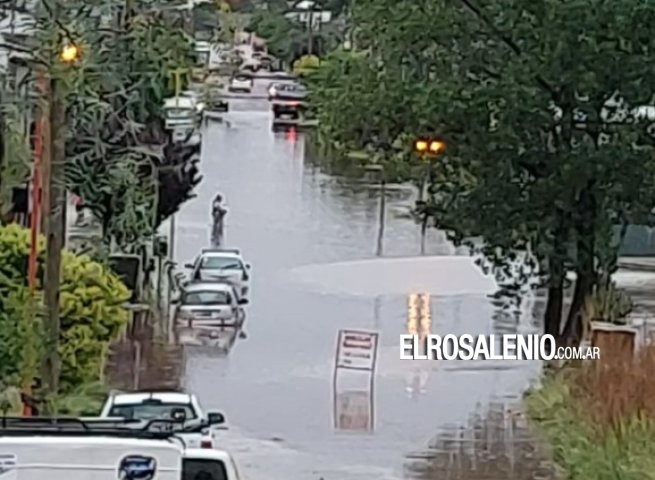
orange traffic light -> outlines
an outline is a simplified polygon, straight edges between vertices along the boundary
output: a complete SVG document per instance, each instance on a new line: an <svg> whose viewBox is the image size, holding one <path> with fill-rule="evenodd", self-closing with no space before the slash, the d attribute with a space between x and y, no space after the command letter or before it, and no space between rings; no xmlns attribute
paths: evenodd
<svg viewBox="0 0 655 480"><path fill-rule="evenodd" d="M431 140L419 139L414 142L414 150L418 153L425 153L435 155L442 153L445 149L446 145L443 141L435 140Z"/></svg>

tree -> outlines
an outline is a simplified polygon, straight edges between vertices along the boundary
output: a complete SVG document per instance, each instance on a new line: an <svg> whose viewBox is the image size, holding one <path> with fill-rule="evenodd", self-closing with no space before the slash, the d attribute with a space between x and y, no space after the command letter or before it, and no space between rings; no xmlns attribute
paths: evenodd
<svg viewBox="0 0 655 480"><path fill-rule="evenodd" d="M363 64L356 75L349 73L318 90L322 134L330 136L339 131L341 143L393 145L403 138L426 134L443 137L448 146L445 157L425 165L432 187L427 209L439 227L449 230L456 241L467 243L486 258L486 267L493 269L508 293L519 296L525 287L548 286L547 333L559 334L566 272L577 273L573 304L563 336L576 341L580 327L580 308L601 277L608 278L616 267L617 246L614 225L646 222L652 208L655 174L650 127L638 123L633 108L648 103L653 95L652 72L654 38L637 27L655 14L636 0L617 5L597 0L580 0L566 3L522 1L479 8L468 0L419 2L363 1L357 3L354 14L369 71ZM361 116L341 117L342 126L331 120L340 99L342 108L369 112L369 125L363 133ZM365 81L360 87L342 85ZM353 94L353 90L380 93ZM397 155L388 148L385 157Z"/></svg>
<svg viewBox="0 0 655 480"><path fill-rule="evenodd" d="M61 392L65 393L84 383L99 381L105 352L110 342L115 339L128 323L130 313L123 307L130 294L123 283L106 267L84 256L77 256L69 252L64 252L60 302L61 314L61 348L62 365ZM25 369L33 378L38 374L38 359L42 353L43 345L40 341L40 323L31 321L30 305L38 305L40 301L40 290L36 303L31 302L27 286L27 259L30 247L30 231L15 224L0 227L0 375L5 382L12 378L18 384L18 378L25 375ZM43 268L45 242L41 239L39 245L39 269Z"/></svg>
<svg viewBox="0 0 655 480"><path fill-rule="evenodd" d="M191 197L191 192L200 180L194 173L193 155L177 155L180 149L163 148L171 142L163 127L163 99L173 96L175 91L170 72L176 68L191 68L195 59L192 44L181 29L175 28L162 14L151 11L145 2L133 2L134 10L121 17L117 25L106 24L102 16L81 20L76 41L82 46L83 58L77 68L69 73L68 117L71 134L67 143L68 165L68 183L71 190L82 197L87 205L101 220L107 240L114 239L122 249L130 249L137 240L153 233L163 219ZM162 202L156 202L155 187L171 193L166 196L167 205L164 211ZM119 3L103 7L106 19ZM172 175L176 167L182 174ZM152 167L159 169L152 175Z"/></svg>
<svg viewBox="0 0 655 480"><path fill-rule="evenodd" d="M307 42L306 36L300 25L284 16L284 12L256 11L251 18L248 30L254 32L266 41L267 47L270 54L290 64L294 58L300 54L300 51Z"/></svg>

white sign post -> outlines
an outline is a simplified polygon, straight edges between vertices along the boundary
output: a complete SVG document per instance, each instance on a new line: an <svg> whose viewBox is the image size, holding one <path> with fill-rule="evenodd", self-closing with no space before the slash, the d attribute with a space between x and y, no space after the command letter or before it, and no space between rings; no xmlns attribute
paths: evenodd
<svg viewBox="0 0 655 480"><path fill-rule="evenodd" d="M336 429L362 429L373 430L374 420L373 411L374 381L378 350L379 336L378 332L358 330L340 330L338 333L333 380L334 404L334 423ZM356 417L362 418L368 416L368 422L357 421L353 423L344 421L343 410L349 410L353 408L338 408L342 403L338 401L337 388L337 377L340 369L366 372L370 374L369 402L368 415L362 415L361 405L358 405ZM353 402L345 402L349 405ZM345 427L347 423L351 427Z"/></svg>
<svg viewBox="0 0 655 480"><path fill-rule="evenodd" d="M340 330L339 332L336 356L336 369L342 368L344 369L361 370L374 372L377 358L378 338L379 333L375 332L351 330Z"/></svg>

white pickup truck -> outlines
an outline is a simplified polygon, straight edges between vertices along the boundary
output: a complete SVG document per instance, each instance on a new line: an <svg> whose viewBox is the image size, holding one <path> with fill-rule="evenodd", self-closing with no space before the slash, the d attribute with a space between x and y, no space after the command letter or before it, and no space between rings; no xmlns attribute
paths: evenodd
<svg viewBox="0 0 655 480"><path fill-rule="evenodd" d="M93 426L93 422L79 420L78 426L72 418L60 424L54 419L44 419L39 423L28 417L23 419L2 419L0 427L0 477L4 480L169 480L241 480L234 460L228 452L215 449L199 449L185 448L174 433L151 432L138 429Z"/></svg>
<svg viewBox="0 0 655 480"><path fill-rule="evenodd" d="M115 392L110 393L102 409L100 418L121 418L148 421L155 419L162 419L174 420L191 425L203 423L208 426L199 432L179 433L179 437L183 439L187 448L215 448L214 435L216 429L225 428L225 418L221 412L204 412L198 400L195 395L183 392L165 391L129 392Z"/></svg>

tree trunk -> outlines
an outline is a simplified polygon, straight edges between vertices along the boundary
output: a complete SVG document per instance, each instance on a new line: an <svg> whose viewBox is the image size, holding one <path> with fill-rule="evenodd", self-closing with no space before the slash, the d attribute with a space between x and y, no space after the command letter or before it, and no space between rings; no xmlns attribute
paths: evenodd
<svg viewBox="0 0 655 480"><path fill-rule="evenodd" d="M555 227L553 231L553 251L548 261L548 281L547 302L544 317L544 333L554 336L559 343L562 321L562 314L564 299L565 266L564 261L567 255L567 218L565 213L560 209L556 209L555 214Z"/></svg>
<svg viewBox="0 0 655 480"><path fill-rule="evenodd" d="M577 240L576 265L576 280L574 292L565 327L561 337L568 345L576 345L581 341L584 327L582 318L585 301L592 292L596 284L595 257L595 200L592 190L593 184L591 184L581 192L579 202L578 213L575 224L575 228Z"/></svg>
<svg viewBox="0 0 655 480"><path fill-rule="evenodd" d="M557 340L559 337L564 296L563 288L564 286L564 279L562 275L551 278L547 294L547 301L544 318L544 333L547 335L553 335Z"/></svg>
<svg viewBox="0 0 655 480"><path fill-rule="evenodd" d="M2 195L4 191L4 181L3 177L5 162L5 137L6 133L5 128L5 118L3 112L0 111L0 224L2 220L1 216L4 210L3 199Z"/></svg>

